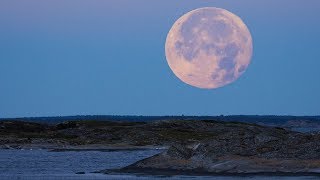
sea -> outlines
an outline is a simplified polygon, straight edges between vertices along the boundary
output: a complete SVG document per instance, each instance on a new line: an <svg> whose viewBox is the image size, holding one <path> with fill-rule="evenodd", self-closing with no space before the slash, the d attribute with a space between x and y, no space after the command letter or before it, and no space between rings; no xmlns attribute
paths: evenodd
<svg viewBox="0 0 320 180"><path fill-rule="evenodd" d="M101 170L110 169L117 169L131 164L137 161L154 155L163 151L158 149L152 150L141 150L101 151L67 151L57 152L41 149L23 149L19 150L13 149L2 149L0 152L0 180L47 180L87 180L122 179L173 179L179 180L184 179L209 179L226 180L255 179L261 180L274 179L278 179L282 180L289 179L318 179L318 177L298 176L294 177L278 176L280 177L260 176L249 176L245 177L231 176L181 176L162 176L126 174L111 174L93 173Z"/></svg>

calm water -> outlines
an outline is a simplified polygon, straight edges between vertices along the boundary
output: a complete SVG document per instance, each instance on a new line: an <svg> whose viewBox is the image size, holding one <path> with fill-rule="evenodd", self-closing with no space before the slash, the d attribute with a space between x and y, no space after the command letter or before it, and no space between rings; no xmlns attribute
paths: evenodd
<svg viewBox="0 0 320 180"><path fill-rule="evenodd" d="M45 150L0 150L0 179L28 179L32 180L43 179L65 179L69 180L80 179L125 179L212 179L212 177L181 176L166 177L156 176L146 176L124 175L109 175L90 173L91 172L107 169L118 168L126 166L139 160L161 152L160 150L150 150L128 151L106 152L93 151L71 152L49 152ZM273 177L272 179L317 179L316 177ZM228 179L244 179L244 177L215 177L215 179L227 180ZM271 179L269 177L254 176L256 177L247 177L248 179ZM77 172L84 172L87 173L82 175L75 174Z"/></svg>

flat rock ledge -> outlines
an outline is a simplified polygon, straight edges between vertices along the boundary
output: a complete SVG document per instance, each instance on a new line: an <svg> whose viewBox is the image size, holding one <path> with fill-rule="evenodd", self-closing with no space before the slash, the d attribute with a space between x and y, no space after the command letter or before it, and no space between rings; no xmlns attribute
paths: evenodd
<svg viewBox="0 0 320 180"><path fill-rule="evenodd" d="M101 171L105 173L111 172L168 175L239 175L252 175L293 176L320 176L320 140L318 135L313 135L293 132L277 128L264 128L257 126L248 125L241 128L232 128L226 127L224 133L212 137L202 141L195 142L177 143L173 145L167 150L161 153L137 162L121 169L111 171Z"/></svg>
<svg viewBox="0 0 320 180"><path fill-rule="evenodd" d="M273 159L254 157L247 157L232 155L234 156L221 156L213 159L208 156L193 155L187 158L184 153L180 154L170 154L178 149L173 145L169 150L146 159L137 162L124 168L115 170L105 170L100 172L105 173L128 173L141 174L164 175L193 175L234 176L264 175L267 176L320 176L320 160L285 159ZM188 151L187 153L191 153L187 147Z"/></svg>

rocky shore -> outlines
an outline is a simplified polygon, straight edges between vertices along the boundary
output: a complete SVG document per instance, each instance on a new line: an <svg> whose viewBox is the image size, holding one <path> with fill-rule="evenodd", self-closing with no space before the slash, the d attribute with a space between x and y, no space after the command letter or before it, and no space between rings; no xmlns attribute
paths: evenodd
<svg viewBox="0 0 320 180"><path fill-rule="evenodd" d="M48 149L105 149L114 148L118 149L154 147L169 147L174 144L198 142L215 137L219 132L216 128L217 126L221 127L240 124L247 125L246 123L229 122L196 120L166 120L147 122L106 121L80 120L82 121L67 121L62 123L52 124L17 121L0 121L0 148L29 149L35 148Z"/></svg>
<svg viewBox="0 0 320 180"><path fill-rule="evenodd" d="M300 133L281 128L271 127L245 123L198 120L167 120L147 122L103 121L87 121L71 121L55 124L46 124L16 121L0 121L0 148L31 149L41 148L56 151L67 151L96 150L107 151L130 150L159 148L166 149L162 153L135 163L121 169L100 171L104 173L116 172L121 173L175 174L218 175L248 175L253 174L278 175L320 175L320 133Z"/></svg>
<svg viewBox="0 0 320 180"><path fill-rule="evenodd" d="M227 123L223 124L214 122L210 124L202 124L202 127L207 127L206 131L213 133L211 137L203 139L199 141L172 145L168 150L162 153L135 163L122 169L115 172L134 173L169 174L190 174L213 175L293 175L320 175L320 136L313 134L306 134L289 131L279 128L266 127L254 125L238 123ZM111 171L102 171L106 173Z"/></svg>

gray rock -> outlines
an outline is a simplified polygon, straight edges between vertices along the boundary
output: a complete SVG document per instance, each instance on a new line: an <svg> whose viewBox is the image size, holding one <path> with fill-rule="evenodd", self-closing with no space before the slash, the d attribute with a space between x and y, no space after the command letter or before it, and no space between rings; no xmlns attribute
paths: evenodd
<svg viewBox="0 0 320 180"><path fill-rule="evenodd" d="M138 162L122 169L122 171L131 172L129 171L142 172L146 169L163 172L167 171L171 172L173 171L181 173L210 173L217 174L226 173L237 174L276 173L284 173L288 174L297 173L319 173L320 165L320 140L319 135L315 135L305 134L288 131L283 129L248 125L240 124L236 124L229 125L225 124L220 126L215 126L207 131L215 131L219 132L222 128L224 133L219 133L211 138L204 139L195 144L182 143L173 145L166 151L162 153Z"/></svg>

